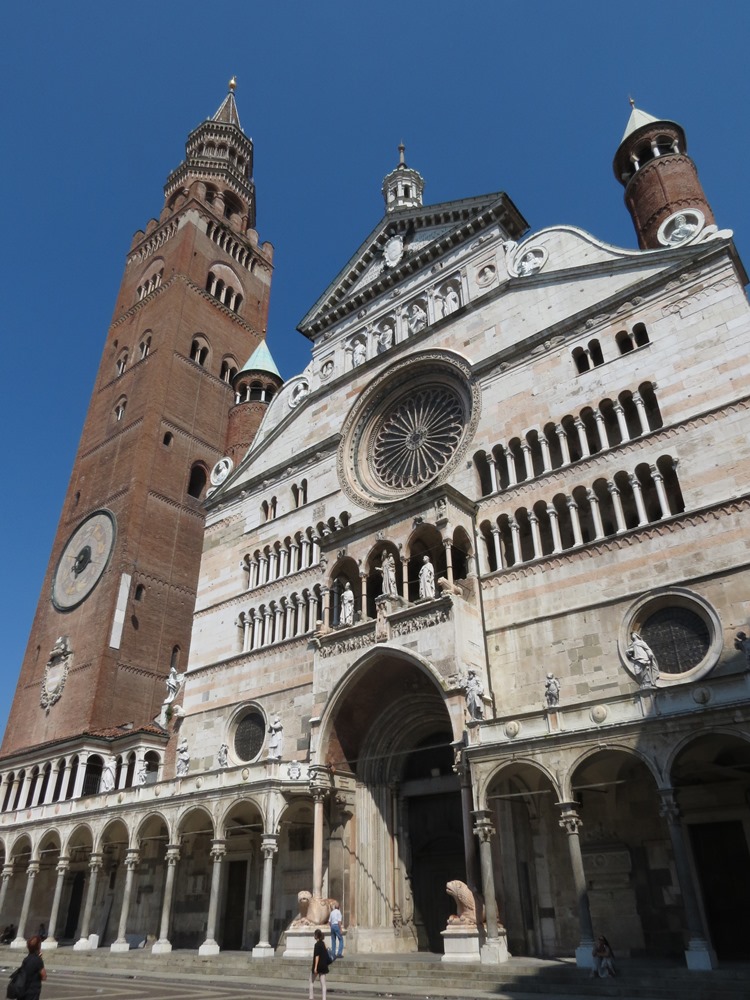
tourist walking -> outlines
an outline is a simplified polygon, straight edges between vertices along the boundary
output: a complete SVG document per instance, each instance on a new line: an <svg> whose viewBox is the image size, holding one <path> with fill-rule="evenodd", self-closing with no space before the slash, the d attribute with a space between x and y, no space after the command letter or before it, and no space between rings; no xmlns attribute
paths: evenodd
<svg viewBox="0 0 750 1000"><path fill-rule="evenodd" d="M329 956L326 948L322 931L316 929L314 933L315 942L313 954L313 959L309 982L309 1000L313 1000L313 988L315 977L319 978L321 986L321 996L322 1000L326 1000L326 978L329 968Z"/></svg>
<svg viewBox="0 0 750 1000"><path fill-rule="evenodd" d="M343 956L344 944L344 940L342 927L343 917L337 901L335 901L329 917L329 922L331 934L331 942L330 957L332 962Z"/></svg>
<svg viewBox="0 0 750 1000"><path fill-rule="evenodd" d="M46 972L41 955L42 941L39 935L33 935L27 942L28 953L21 966L24 974L26 986L23 995L23 1000L39 1000L43 981L46 980Z"/></svg>

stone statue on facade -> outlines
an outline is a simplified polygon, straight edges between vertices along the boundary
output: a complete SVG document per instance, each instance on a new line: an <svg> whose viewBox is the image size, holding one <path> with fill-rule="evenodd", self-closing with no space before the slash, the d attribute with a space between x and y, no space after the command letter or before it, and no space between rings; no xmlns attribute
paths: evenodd
<svg viewBox="0 0 750 1000"><path fill-rule="evenodd" d="M383 353L389 350L393 345L393 329L389 326L385 326L380 331L378 335L378 342L377 349L378 353Z"/></svg>
<svg viewBox="0 0 750 1000"><path fill-rule="evenodd" d="M460 307L460 299L457 291L454 286L449 285L445 291L442 298L443 310L443 316L447 316L457 311Z"/></svg>
<svg viewBox="0 0 750 1000"><path fill-rule="evenodd" d="M483 906L480 898L480 912L477 914L477 901L474 893L467 884L459 880L454 880L446 883L446 893L456 902L457 913L449 916L448 921L448 926L463 925L474 926L484 922Z"/></svg>
<svg viewBox="0 0 750 1000"><path fill-rule="evenodd" d="M220 768L224 768L228 766L228 746L226 743L222 743L218 751L217 758L217 763Z"/></svg>
<svg viewBox="0 0 750 1000"><path fill-rule="evenodd" d="M688 220L686 214L679 214L675 220L674 227L668 237L668 242L673 245L681 243L685 241L697 231L697 224Z"/></svg>
<svg viewBox="0 0 750 1000"><path fill-rule="evenodd" d="M535 273L541 269L543 262L542 252L533 250L528 250L521 258L516 265L516 269L519 276L528 276Z"/></svg>
<svg viewBox="0 0 750 1000"><path fill-rule="evenodd" d="M376 568L382 575L382 594L385 596L397 596L397 590L395 568L395 560L392 554L384 550L381 560L381 566Z"/></svg>
<svg viewBox="0 0 750 1000"><path fill-rule="evenodd" d="M137 784L142 786L146 784L147 777L148 771L145 761L142 761L139 768L136 778ZM188 765L189 763L189 757L188 759Z"/></svg>
<svg viewBox="0 0 750 1000"><path fill-rule="evenodd" d="M187 739L183 737L176 747L177 753L176 776L181 777L188 775L190 761L190 756Z"/></svg>
<svg viewBox="0 0 750 1000"><path fill-rule="evenodd" d="M435 576L434 567L428 555L423 556L423 563L419 573L419 595L421 599L433 599L435 596Z"/></svg>
<svg viewBox="0 0 750 1000"><path fill-rule="evenodd" d="M270 736L267 748L267 760L280 760L282 756L283 728L279 715L275 714L272 719L268 729Z"/></svg>
<svg viewBox="0 0 750 1000"><path fill-rule="evenodd" d="M407 324L410 335L414 335L427 327L427 315L421 304L414 302L410 305L407 320Z"/></svg>
<svg viewBox="0 0 750 1000"><path fill-rule="evenodd" d="M560 693L560 683L553 673L549 672L546 676L544 695L545 703L548 708L554 708L559 705Z"/></svg>
<svg viewBox="0 0 750 1000"><path fill-rule="evenodd" d="M116 759L114 755L109 755L104 765L100 781L99 792L109 792L115 788L116 780Z"/></svg>
<svg viewBox="0 0 750 1000"><path fill-rule="evenodd" d="M634 672L641 687L653 687L659 673L654 653L639 633L633 631L631 635L631 643L626 650L626 654L632 663Z"/></svg>
<svg viewBox="0 0 750 1000"><path fill-rule="evenodd" d="M300 890L298 896L299 912L290 924L290 928L311 927L327 924L332 909L338 906L337 900L330 898L315 897L309 890Z"/></svg>
<svg viewBox="0 0 750 1000"><path fill-rule="evenodd" d="M340 626L349 626L353 624L354 618L354 595L351 588L351 584L347 581L341 596L340 613Z"/></svg>
<svg viewBox="0 0 750 1000"><path fill-rule="evenodd" d="M737 633L734 643L736 649L742 652L745 656L748 666L750 666L750 639L744 631L741 631Z"/></svg>
<svg viewBox="0 0 750 1000"><path fill-rule="evenodd" d="M475 670L469 668L465 686L466 705L469 718L473 721L478 721L483 719L484 715L484 700L483 702L484 691L483 686Z"/></svg>
<svg viewBox="0 0 750 1000"><path fill-rule="evenodd" d="M361 365L367 360L367 352L365 344L361 339L354 342L352 350L352 364L355 368Z"/></svg>
<svg viewBox="0 0 750 1000"><path fill-rule="evenodd" d="M171 704L174 700L178 692L182 682L182 675L178 674L176 667L172 665L168 676L165 680L167 691L167 695L163 703L165 705Z"/></svg>

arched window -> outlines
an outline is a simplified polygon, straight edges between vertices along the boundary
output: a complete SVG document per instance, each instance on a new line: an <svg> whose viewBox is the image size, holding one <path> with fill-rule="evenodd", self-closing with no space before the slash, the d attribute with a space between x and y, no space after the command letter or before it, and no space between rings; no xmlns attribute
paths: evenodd
<svg viewBox="0 0 750 1000"><path fill-rule="evenodd" d="M151 336L149 335L142 340L139 345L139 357L141 361L148 356L150 352L151 346Z"/></svg>
<svg viewBox="0 0 750 1000"><path fill-rule="evenodd" d="M220 372L220 378L227 383L231 383L232 380L238 372L238 363L233 357L228 356L223 359Z"/></svg>
<svg viewBox="0 0 750 1000"><path fill-rule="evenodd" d="M120 422L124 419L127 403L127 399L123 395L117 402L113 411L116 422Z"/></svg>
<svg viewBox="0 0 750 1000"><path fill-rule="evenodd" d="M134 596L135 600L139 602L143 600L146 590L145 586L142 584L138 584L136 587Z"/></svg>
<svg viewBox="0 0 750 1000"><path fill-rule="evenodd" d="M172 651L170 661L170 670L175 669L177 671L179 664L181 649L179 645L174 645Z"/></svg>
<svg viewBox="0 0 750 1000"><path fill-rule="evenodd" d="M158 779L160 760L159 754L155 751L148 751L144 756L144 773L145 777L144 784L148 785L155 784Z"/></svg>
<svg viewBox="0 0 750 1000"><path fill-rule="evenodd" d="M203 367L206 365L209 357L209 348L208 343L204 337L200 336L193 337L191 345L190 359Z"/></svg>
<svg viewBox="0 0 750 1000"><path fill-rule="evenodd" d="M128 350L123 350L119 356L116 363L116 370L117 376L121 376L124 372L126 368L128 360Z"/></svg>
<svg viewBox="0 0 750 1000"><path fill-rule="evenodd" d="M201 497L205 489L207 481L207 474L205 468L200 464L196 463L191 470L187 491L188 495L197 499Z"/></svg>
<svg viewBox="0 0 750 1000"><path fill-rule="evenodd" d="M170 447L173 441L173 434L170 432L165 432L163 439L163 445L166 447Z"/></svg>

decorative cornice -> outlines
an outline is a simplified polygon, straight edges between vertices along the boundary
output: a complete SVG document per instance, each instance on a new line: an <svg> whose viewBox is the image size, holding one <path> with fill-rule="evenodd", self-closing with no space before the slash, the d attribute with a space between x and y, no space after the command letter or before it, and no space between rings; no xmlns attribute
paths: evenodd
<svg viewBox="0 0 750 1000"><path fill-rule="evenodd" d="M149 490L147 496L153 498L178 510L181 512L197 518L202 521L205 517L205 513L202 507L194 508L181 503L173 498L157 492L153 490Z"/></svg>
<svg viewBox="0 0 750 1000"><path fill-rule="evenodd" d="M320 563L315 565L266 583L228 599L214 603L194 612L194 619L203 617L220 609L228 609L242 605L253 606L257 603L267 602L269 598L279 600L291 596L287 592L277 595L280 585L286 585L288 581L299 581L303 585L313 580L313 584L320 581L314 578L324 576L324 568ZM296 592L297 586L292 588L291 593Z"/></svg>
<svg viewBox="0 0 750 1000"><path fill-rule="evenodd" d="M119 437L127 433L140 426L143 422L143 418L139 417L109 435L103 440L86 451L80 453L76 461L87 458L93 455L98 451L107 446Z"/></svg>

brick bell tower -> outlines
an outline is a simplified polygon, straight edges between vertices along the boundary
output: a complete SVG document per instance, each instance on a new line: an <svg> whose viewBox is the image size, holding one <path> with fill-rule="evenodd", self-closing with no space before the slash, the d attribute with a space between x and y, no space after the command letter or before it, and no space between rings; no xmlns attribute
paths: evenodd
<svg viewBox="0 0 750 1000"><path fill-rule="evenodd" d="M226 455L229 412L236 402L232 381L244 362L264 342L274 249L257 241L252 142L241 129L232 83L218 112L188 135L185 160L167 179L162 213L133 238L19 679L2 748L4 758L40 744L123 727L147 727L159 712L171 663L183 670L187 662L204 527L203 501L213 466Z"/></svg>

